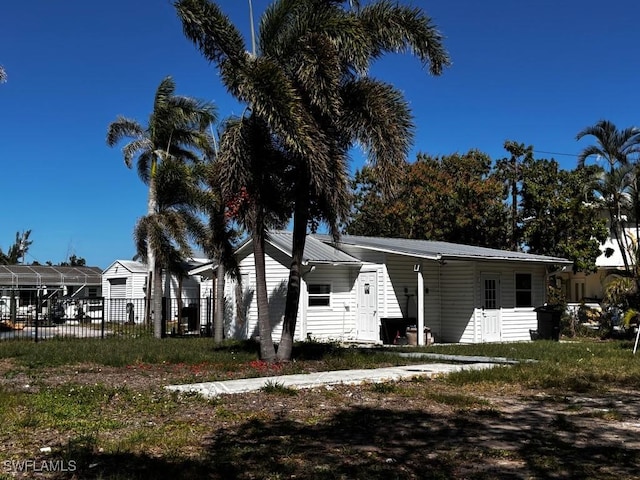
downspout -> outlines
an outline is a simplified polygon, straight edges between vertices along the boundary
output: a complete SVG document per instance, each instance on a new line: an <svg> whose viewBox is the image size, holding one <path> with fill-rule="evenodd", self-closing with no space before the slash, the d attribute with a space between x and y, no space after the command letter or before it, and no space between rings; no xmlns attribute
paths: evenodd
<svg viewBox="0 0 640 480"><path fill-rule="evenodd" d="M301 326L300 331L302 339L306 339L307 333L307 318L308 302L307 293L302 300L304 301L302 311ZM301 275L300 295L302 295L303 291L308 292L307 284L306 279L307 275L311 274L315 269L315 265L312 265L309 269Z"/></svg>
<svg viewBox="0 0 640 480"><path fill-rule="evenodd" d="M438 262L438 293L439 315L439 329L438 334L442 340L443 334L443 314L442 297L441 276L442 268L442 264Z"/></svg>
<svg viewBox="0 0 640 480"><path fill-rule="evenodd" d="M421 264L414 264L414 270L417 274L417 320L418 340L417 342L418 346L425 346L424 330L425 326L424 311L424 278Z"/></svg>

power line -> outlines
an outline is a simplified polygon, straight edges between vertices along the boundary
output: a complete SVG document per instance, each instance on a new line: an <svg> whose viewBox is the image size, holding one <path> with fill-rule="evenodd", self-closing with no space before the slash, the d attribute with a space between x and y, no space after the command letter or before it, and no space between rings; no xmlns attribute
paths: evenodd
<svg viewBox="0 0 640 480"><path fill-rule="evenodd" d="M574 157L578 157L580 155L575 154L565 153L555 152L538 150L534 150L535 153L539 153L555 155L570 156Z"/></svg>

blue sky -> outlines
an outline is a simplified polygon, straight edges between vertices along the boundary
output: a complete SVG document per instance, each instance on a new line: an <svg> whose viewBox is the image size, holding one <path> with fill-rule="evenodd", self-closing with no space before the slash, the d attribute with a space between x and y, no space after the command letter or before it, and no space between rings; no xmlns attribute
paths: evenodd
<svg viewBox="0 0 640 480"><path fill-rule="evenodd" d="M0 63L8 72L8 82L0 86L0 156L2 167L0 226L0 246L5 252L13 242L16 232L31 229L33 242L26 262L64 261L71 253L86 259L88 264L105 268L117 259L130 259L135 253L131 234L136 221L146 210L146 189L133 170L125 168L120 150L105 146L106 126L120 114L146 123L157 86L166 75L174 76L178 93L214 101L222 118L242 111L221 86L216 71L185 38L170 0L55 1L35 0L27 2L5 2L0 9ZM510 0L405 0L424 9L444 35L453 64L441 77L430 77L415 58L392 54L376 64L371 73L403 90L415 115L416 137L412 159L418 151L439 156L476 148L496 159L506 156L502 146L507 139L533 145L538 158L556 158L565 169L575 168L576 156L591 140L575 141L575 133L601 119L611 120L620 128L636 125L640 102L637 20L640 16L640 1L615 0L605 3L588 0L540 0L525 2ZM249 38L248 6L246 0L219 0L224 10ZM256 17L271 0L253 0ZM360 166L360 156L355 154L353 168Z"/></svg>

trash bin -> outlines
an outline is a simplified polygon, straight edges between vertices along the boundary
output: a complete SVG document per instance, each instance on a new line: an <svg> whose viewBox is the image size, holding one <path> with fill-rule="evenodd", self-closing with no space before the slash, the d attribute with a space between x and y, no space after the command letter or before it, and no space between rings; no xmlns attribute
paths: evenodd
<svg viewBox="0 0 640 480"><path fill-rule="evenodd" d="M188 332L199 332L198 317L198 312L197 305L191 304L188 306L182 308L181 315L182 319L186 319L187 326Z"/></svg>
<svg viewBox="0 0 640 480"><path fill-rule="evenodd" d="M398 344L403 345L407 344L407 326L415 325L416 321L414 318L407 318L400 317L396 318L381 318L380 335L383 344Z"/></svg>
<svg viewBox="0 0 640 480"><path fill-rule="evenodd" d="M418 339L417 328L415 325L411 325L406 328L406 336L408 345L417 346L418 344Z"/></svg>
<svg viewBox="0 0 640 480"><path fill-rule="evenodd" d="M563 311L563 308L555 306L544 305L534 309L537 314L537 321L538 327L536 337L538 339L543 339L559 341L560 333L560 322Z"/></svg>

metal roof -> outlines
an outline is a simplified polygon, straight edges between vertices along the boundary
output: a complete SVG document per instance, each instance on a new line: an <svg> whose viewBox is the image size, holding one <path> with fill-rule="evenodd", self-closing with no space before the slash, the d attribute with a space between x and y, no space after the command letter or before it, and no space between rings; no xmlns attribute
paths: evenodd
<svg viewBox="0 0 640 480"><path fill-rule="evenodd" d="M62 285L75 286L101 286L102 278L102 272L100 268L96 267L89 267L18 265L0 265L0 286L9 286L13 287L26 286L58 286Z"/></svg>
<svg viewBox="0 0 640 480"><path fill-rule="evenodd" d="M146 274L148 271L147 265L139 261L131 260L117 260L111 264L104 272L112 268L116 263L120 265L127 270L132 273L142 273Z"/></svg>
<svg viewBox="0 0 640 480"><path fill-rule="evenodd" d="M334 247L317 239L312 236L307 236L303 257L303 263L308 264L350 264L361 265L361 261ZM292 232L286 231L274 231L268 233L268 241L277 248L288 255L292 253L293 236Z"/></svg>
<svg viewBox="0 0 640 480"><path fill-rule="evenodd" d="M558 257L539 255L466 245L437 241L355 236L343 235L336 246L347 245L372 250L434 260L461 260L468 259L514 261L556 264L573 264L569 260ZM332 244L332 238L327 235L313 235L318 239Z"/></svg>

